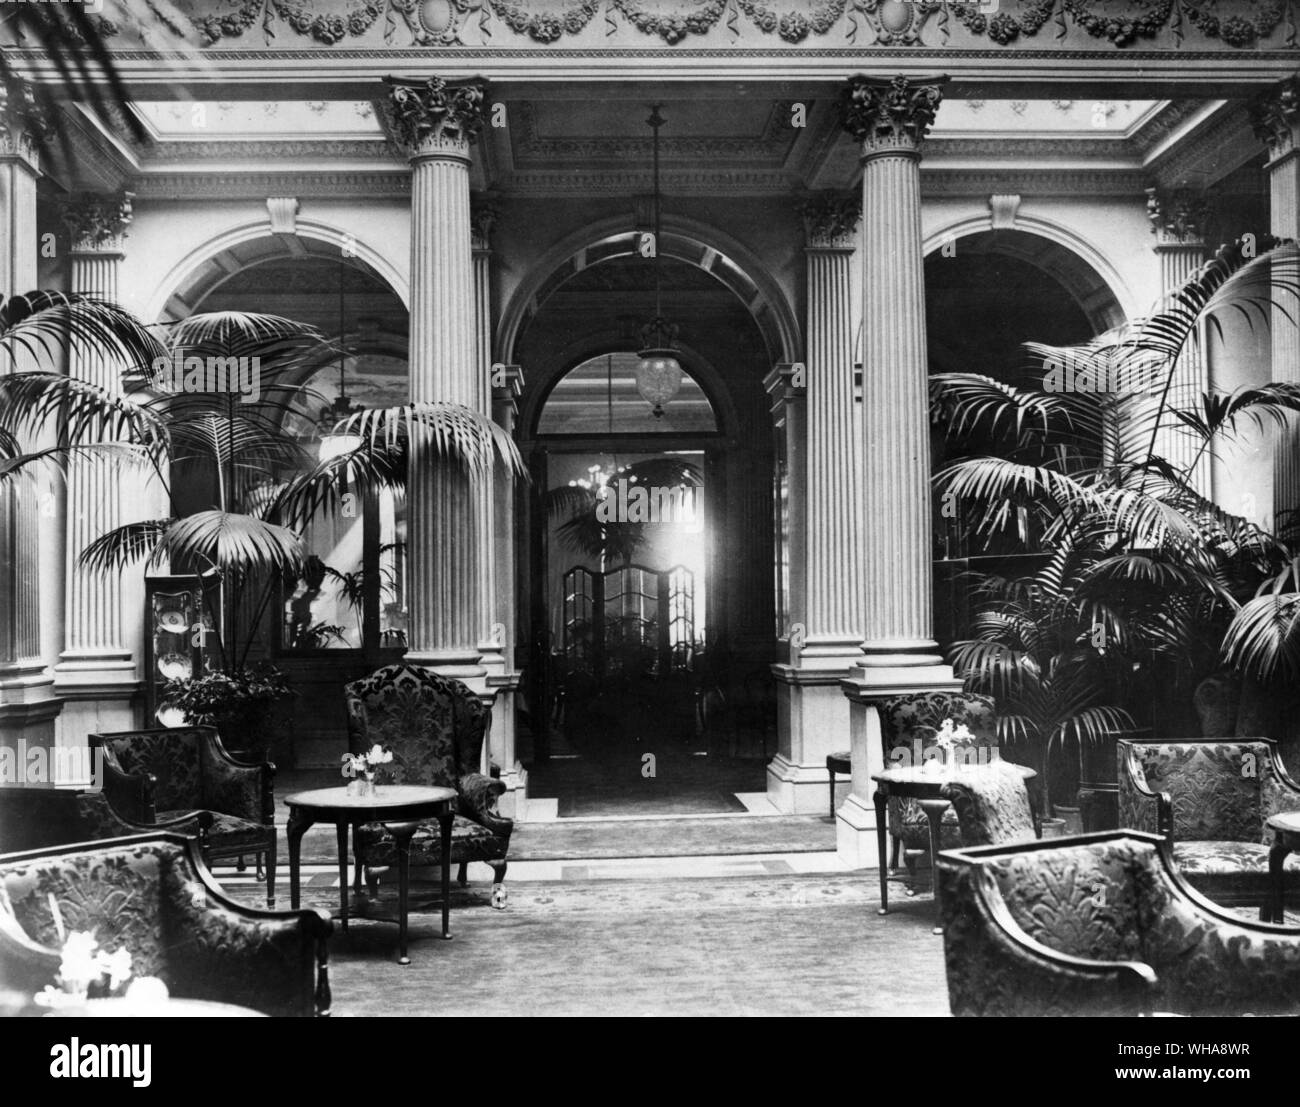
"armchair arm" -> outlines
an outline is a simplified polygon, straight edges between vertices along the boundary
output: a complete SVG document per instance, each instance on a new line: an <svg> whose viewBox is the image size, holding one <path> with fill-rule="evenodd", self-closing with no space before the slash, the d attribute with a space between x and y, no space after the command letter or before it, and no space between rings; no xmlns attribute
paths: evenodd
<svg viewBox="0 0 1300 1107"><path fill-rule="evenodd" d="M957 1016L1094 1015L1150 1015L1159 986L1155 971L1147 963L1086 959L1058 952L1031 938L1016 924L989 872L966 866L953 866L941 859L939 873L942 890L945 957L951 1013Z"/></svg>
<svg viewBox="0 0 1300 1107"><path fill-rule="evenodd" d="M125 820L145 825L153 824L157 818L154 797L156 778L152 773L129 773L123 770L111 748L105 744L98 747L102 752L102 791L112 809Z"/></svg>
<svg viewBox="0 0 1300 1107"><path fill-rule="evenodd" d="M176 854L162 875L168 964L177 994L239 1004L273 1015L324 1016L330 1013L331 996L328 975L328 941L334 926L328 913L318 909L279 911L245 907L227 898L203 863L196 844L191 842L185 854Z"/></svg>
<svg viewBox="0 0 1300 1107"><path fill-rule="evenodd" d="M468 773L459 778L458 785L460 814L478 823L499 836L508 838L513 828L513 820L500 815L493 809L497 798L506 791L505 783L478 773Z"/></svg>
<svg viewBox="0 0 1300 1107"><path fill-rule="evenodd" d="M1156 833L1172 842L1174 830L1172 798L1168 792L1157 792L1149 787L1136 750L1129 748L1120 763L1121 782L1120 795L1120 823L1122 827ZM1154 832L1151 826L1153 805L1155 820Z"/></svg>
<svg viewBox="0 0 1300 1107"><path fill-rule="evenodd" d="M117 810L104 792L79 794L76 799L77 815L87 840L132 836L159 830L166 830L203 840L214 820L211 811L198 811L173 819L160 822L153 820L146 822L127 818Z"/></svg>
<svg viewBox="0 0 1300 1107"><path fill-rule="evenodd" d="M224 747L215 731L206 729L201 732L200 751L204 791L202 806L217 812L236 816L266 825L274 824L274 787L275 765L269 761L253 764L236 761Z"/></svg>

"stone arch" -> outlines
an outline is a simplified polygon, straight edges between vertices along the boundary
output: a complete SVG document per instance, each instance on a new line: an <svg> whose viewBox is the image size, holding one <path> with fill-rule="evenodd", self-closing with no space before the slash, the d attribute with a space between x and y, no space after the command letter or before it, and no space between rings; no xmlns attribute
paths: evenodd
<svg viewBox="0 0 1300 1107"><path fill-rule="evenodd" d="M172 268L159 283L145 309L145 319L176 318L183 313L181 305L192 305L240 271L266 261L305 256L336 258L345 245L382 280L389 286L409 312L410 302L409 280L378 250L337 227L314 220L298 218L294 235L272 233L268 222L252 223L229 229L193 249Z"/></svg>
<svg viewBox="0 0 1300 1107"><path fill-rule="evenodd" d="M802 332L788 299L757 257L731 236L696 221L678 217L664 219L662 256L692 265L714 276L746 305L764 338L773 362L800 360L802 349ZM638 230L628 230L626 217L615 217L582 229L560 241L541 258L510 299L500 317L495 345L503 361L512 361L518 341L551 292L577 273L598 262L636 254Z"/></svg>
<svg viewBox="0 0 1300 1107"><path fill-rule="evenodd" d="M1140 310L1126 281L1104 255L1074 231L1040 217L1017 216L1014 228L993 230L991 215L985 214L956 222L931 233L923 243L923 252L927 257L941 250L944 244L955 240L965 243L965 248L1017 258L1051 275L1073 296L1097 332L1108 330L1140 314Z"/></svg>
<svg viewBox="0 0 1300 1107"><path fill-rule="evenodd" d="M521 401L518 423L521 435L527 440L535 440L538 421L554 388L570 371L591 358L608 353L627 352L627 343L615 329L604 333L588 336L561 351L555 362L556 368L544 377L530 380ZM725 438L735 436L739 418L732 395L723 378L710 361L688 344L678 342L682 366L698 383L713 410L717 425L717 434Z"/></svg>

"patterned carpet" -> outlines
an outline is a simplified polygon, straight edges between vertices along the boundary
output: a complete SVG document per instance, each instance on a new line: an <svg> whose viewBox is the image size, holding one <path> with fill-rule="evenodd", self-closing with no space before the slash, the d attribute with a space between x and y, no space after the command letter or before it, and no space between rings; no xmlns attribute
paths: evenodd
<svg viewBox="0 0 1300 1107"><path fill-rule="evenodd" d="M330 942L335 1016L398 1015L945 1015L947 1010L941 939L931 933L933 905L928 896L899 902L888 917L877 916L874 882L854 873L810 876L512 883L508 909L498 912L488 907L486 887L453 890L452 942L439 941L437 908L411 914L411 965L395 964L396 927L390 923L360 920ZM337 911L337 890L324 873L304 891L304 902ZM414 888L414 901L428 908L438 892L433 884ZM255 904L259 889L246 885L230 888L236 898Z"/></svg>

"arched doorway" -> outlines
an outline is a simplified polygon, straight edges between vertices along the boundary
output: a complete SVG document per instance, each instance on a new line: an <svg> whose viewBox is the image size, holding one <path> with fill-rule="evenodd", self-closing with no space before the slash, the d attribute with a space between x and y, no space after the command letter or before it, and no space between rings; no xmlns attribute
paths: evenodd
<svg viewBox="0 0 1300 1107"><path fill-rule="evenodd" d="M638 325L654 313L653 275L644 259L621 252L550 282L520 332L514 355L529 382L521 401L520 438L533 475L520 550L530 569L522 578L520 624L530 628L528 696L533 747L529 803L555 795L559 816L626 813L671 814L745 810L736 793L764 790L763 742L745 750L705 708L725 697L721 687L767 668L773 645L771 434L761 380L771 365L768 336L727 282L697 264L663 258L663 313L679 325L683 384L657 417L636 386Z"/></svg>

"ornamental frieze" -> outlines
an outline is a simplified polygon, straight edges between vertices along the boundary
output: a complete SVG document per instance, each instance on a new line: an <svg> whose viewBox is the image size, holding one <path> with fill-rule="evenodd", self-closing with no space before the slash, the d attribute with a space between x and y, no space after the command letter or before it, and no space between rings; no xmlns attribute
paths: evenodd
<svg viewBox="0 0 1300 1107"><path fill-rule="evenodd" d="M966 49L1096 49L1100 46L1199 50L1300 49L1297 34L1297 0L851 0L178 0L204 46L265 45L280 48L297 41L306 46L480 47L628 45L635 42L686 48L696 45L906 47ZM130 49L129 35L122 33L113 46Z"/></svg>

